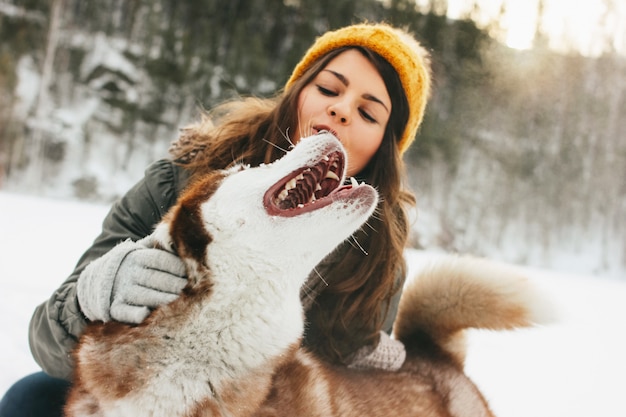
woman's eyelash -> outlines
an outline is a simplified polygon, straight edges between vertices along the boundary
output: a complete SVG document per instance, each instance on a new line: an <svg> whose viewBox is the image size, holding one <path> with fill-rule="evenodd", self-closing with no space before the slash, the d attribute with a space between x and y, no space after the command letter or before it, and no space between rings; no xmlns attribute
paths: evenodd
<svg viewBox="0 0 626 417"><path fill-rule="evenodd" d="M320 85L316 85L317 88L320 93L327 96L337 96L337 93L332 90L331 90ZM377 120L374 118L367 112L363 110L359 110L359 112L363 118L372 123L377 123Z"/></svg>
<svg viewBox="0 0 626 417"><path fill-rule="evenodd" d="M338 95L333 91L331 90L326 88L319 85L317 85L318 90L322 93L322 94L331 96Z"/></svg>
<svg viewBox="0 0 626 417"><path fill-rule="evenodd" d="M377 123L377 120L373 118L370 114L362 110L360 110L361 115L367 120L370 122L375 123Z"/></svg>

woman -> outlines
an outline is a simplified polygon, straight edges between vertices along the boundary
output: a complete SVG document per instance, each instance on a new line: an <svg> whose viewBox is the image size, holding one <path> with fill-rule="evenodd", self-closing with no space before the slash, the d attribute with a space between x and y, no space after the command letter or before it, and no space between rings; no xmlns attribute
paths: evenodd
<svg viewBox="0 0 626 417"><path fill-rule="evenodd" d="M175 298L185 285L184 270L180 259L164 252L136 245L124 251L114 249L119 242L129 239L136 241L148 235L188 182L206 172L240 162L256 165L274 161L302 137L324 130L332 131L346 148L349 160L348 175L376 186L382 198L377 213L367 225L317 266L302 291L302 300L306 310L307 326L304 345L331 362L357 368L377 367L395 371L404 361L404 346L389 337L405 275L403 252L409 229L405 210L414 203L414 198L403 186L404 169L401 157L414 138L422 118L431 87L428 54L408 33L384 24L359 24L329 32L317 39L294 70L281 95L271 100L248 99L222 104L196 124L185 128L170 150L173 159L159 161L148 168L144 178L114 205L104 221L102 233L79 261L75 270L50 299L37 308L31 321L30 340L33 355L45 373L34 374L17 383L2 400L0 414L7 417L19 401L26 401L31 407L42 406L48 416L57 414L72 371L70 353L88 320L114 320L138 324L154 308ZM49 398L40 399L41 392L50 393Z"/></svg>

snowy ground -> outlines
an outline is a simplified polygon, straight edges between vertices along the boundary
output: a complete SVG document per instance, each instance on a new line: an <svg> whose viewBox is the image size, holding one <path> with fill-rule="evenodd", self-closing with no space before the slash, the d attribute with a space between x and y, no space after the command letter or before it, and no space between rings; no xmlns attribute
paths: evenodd
<svg viewBox="0 0 626 417"><path fill-rule="evenodd" d="M623 398L626 387L626 357L626 282L587 276L576 276L549 271L524 268L532 279L552 297L560 314L559 323L538 328L512 332L476 332L471 334L467 366L467 372L484 392L498 417L592 417L626 417L626 405ZM0 192L0 332L3 342L0 346L0 395L18 378L39 369L30 356L27 339L27 327L33 308L48 297L71 271L78 257L96 235L107 207L96 205L31 197ZM408 255L411 269L416 271L432 254L410 251Z"/></svg>

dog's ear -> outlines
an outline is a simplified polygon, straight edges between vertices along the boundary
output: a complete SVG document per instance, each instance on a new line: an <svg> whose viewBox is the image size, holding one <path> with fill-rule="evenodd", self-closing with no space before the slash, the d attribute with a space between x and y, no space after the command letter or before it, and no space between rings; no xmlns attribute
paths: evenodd
<svg viewBox="0 0 626 417"><path fill-rule="evenodd" d="M177 203L164 219L168 224L168 231L171 249L184 260L190 269L188 278L193 281L207 274L206 258L208 247L212 240L211 236L204 226L204 220L202 214L202 204L209 200L219 186L224 177L224 172L217 171L207 175L196 181L182 194Z"/></svg>

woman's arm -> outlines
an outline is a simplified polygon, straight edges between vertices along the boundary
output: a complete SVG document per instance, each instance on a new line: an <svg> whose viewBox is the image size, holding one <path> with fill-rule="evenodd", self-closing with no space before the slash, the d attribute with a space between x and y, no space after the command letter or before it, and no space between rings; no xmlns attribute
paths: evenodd
<svg viewBox="0 0 626 417"><path fill-rule="evenodd" d="M382 329L379 333L379 337L378 341L375 345L363 346L351 357L347 367L359 369L369 369L374 368L392 371L398 370L402 365L406 358L406 352L403 343L390 337L398 310L404 284L406 277L402 270L398 270L394 288L394 293L390 299L388 307L384 305L383 312L383 322Z"/></svg>
<svg viewBox="0 0 626 417"><path fill-rule="evenodd" d="M182 168L173 165L170 161L162 160L153 164L146 170L144 178L128 191L126 195L114 204L104 220L100 234L79 260L75 269L63 284L52 295L48 300L37 307L31 319L29 330L30 347L34 358L46 373L56 377L70 379L73 366L70 354L87 323L78 303L76 288L76 282L81 273L90 262L102 256L120 242L129 238L135 240L141 239L151 233L153 228L174 203L178 194L188 179Z"/></svg>
<svg viewBox="0 0 626 417"><path fill-rule="evenodd" d="M384 316L383 321L382 330L388 334L391 334L394 322L398 312L399 304L403 289L406 279L406 275L402 269L398 269L396 274L396 278L394 284L394 292L389 301L389 306L382 309Z"/></svg>

